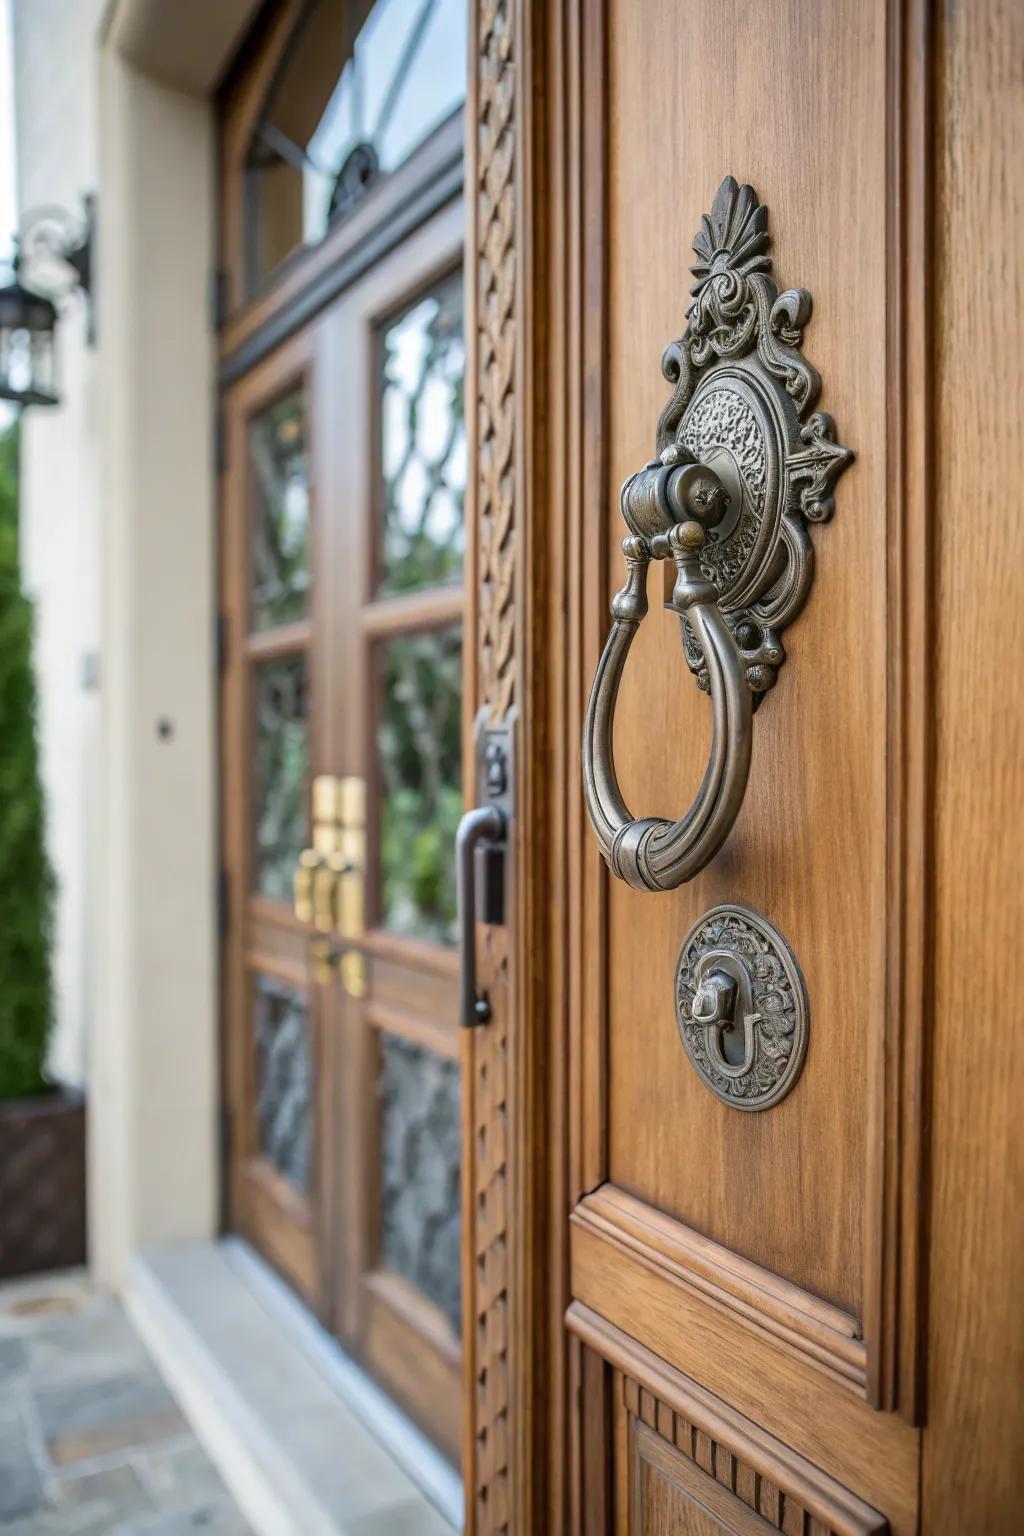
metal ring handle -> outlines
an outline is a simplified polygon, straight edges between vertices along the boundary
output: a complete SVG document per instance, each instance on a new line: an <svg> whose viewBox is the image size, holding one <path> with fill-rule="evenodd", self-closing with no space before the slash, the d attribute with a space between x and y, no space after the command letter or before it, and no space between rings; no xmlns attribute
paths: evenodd
<svg viewBox="0 0 1024 1536"><path fill-rule="evenodd" d="M643 520L627 495L639 475L623 488L623 512L636 531L622 543L627 565L626 583L611 604L613 623L600 660L586 715L583 742L583 782L588 813L603 854L614 874L639 890L670 890L693 878L718 852L731 830L743 800L750 767L752 736L752 698L741 654L718 605L716 589L702 574L699 557L705 536L701 522L691 519L647 536ZM650 558L671 555L677 571L671 606L692 625L706 661L713 712L713 732L707 769L691 808L676 822L658 817L634 818L619 789L613 758L613 719L620 681L630 647L648 608L646 581ZM710 524L721 515L720 503L707 508L685 506ZM664 503L665 469L653 477L658 500ZM676 502L669 486L669 506Z"/></svg>

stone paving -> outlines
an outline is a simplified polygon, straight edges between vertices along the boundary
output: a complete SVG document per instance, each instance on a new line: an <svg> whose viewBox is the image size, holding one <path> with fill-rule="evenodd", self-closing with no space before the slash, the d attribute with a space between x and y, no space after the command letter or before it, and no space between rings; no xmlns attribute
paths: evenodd
<svg viewBox="0 0 1024 1536"><path fill-rule="evenodd" d="M0 1536L184 1536L197 1531L209 1536L245 1536L249 1530L119 1306L78 1272L0 1285Z"/></svg>

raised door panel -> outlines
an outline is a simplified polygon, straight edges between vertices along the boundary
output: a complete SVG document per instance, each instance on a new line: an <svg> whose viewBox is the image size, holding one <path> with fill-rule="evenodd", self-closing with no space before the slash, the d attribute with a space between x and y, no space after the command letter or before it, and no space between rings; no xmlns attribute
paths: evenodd
<svg viewBox="0 0 1024 1536"><path fill-rule="evenodd" d="M737 1536L769 1536L776 1531L793 1536L886 1536L890 1527L885 1517L798 1455L686 1379L660 1369L649 1386L641 1385L643 1355L620 1337L618 1342L634 1355L626 1371L609 1372L614 1443L614 1529L635 1536L704 1536L705 1532L728 1531ZM614 1352L617 1342L606 1337Z"/></svg>
<svg viewBox="0 0 1024 1536"><path fill-rule="evenodd" d="M883 1000L885 730L885 245L878 235L885 206L885 15L882 3L817 6L774 0L762 5L696 0L684 6L616 0L609 8L608 356L609 484L615 488L650 457L655 426L669 390L658 366L661 350L685 325L692 237L724 174L752 183L768 208L774 270L779 286L806 285L815 301L803 348L825 379L821 402L859 458L838 487L836 516L815 534L817 569L809 603L785 637L788 659L754 720L753 762L745 802L729 841L707 871L674 893L651 895L612 881L609 899L609 1179L719 1243L855 1315L862 1309L868 1037ZM722 901L741 902L768 916L796 951L810 995L811 1027L806 1069L792 1094L768 1113L744 1114L724 1109L697 1078L680 1046L672 981L681 940L701 913ZM616 760L626 800L637 813L678 815L692 798L707 761L711 711L682 660L676 616L660 609L652 572L652 607L631 654L616 713ZM622 581L621 517L609 508L610 586Z"/></svg>

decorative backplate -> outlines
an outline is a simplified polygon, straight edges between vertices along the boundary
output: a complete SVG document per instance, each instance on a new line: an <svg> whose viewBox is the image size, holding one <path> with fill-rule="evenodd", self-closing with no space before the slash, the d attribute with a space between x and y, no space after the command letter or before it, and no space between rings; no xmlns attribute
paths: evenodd
<svg viewBox="0 0 1024 1536"><path fill-rule="evenodd" d="M750 185L739 186L730 175L723 182L693 242L697 257L686 331L662 356L662 371L675 387L658 424L657 451L663 464L694 458L714 469L729 493L729 505L721 524L710 530L702 555L706 573L718 590L719 602L745 660L747 679L757 698L774 684L785 655L780 636L807 599L814 557L806 524L830 519L836 480L854 456L838 442L832 416L815 410L821 379L800 350L812 307L811 294L799 287L780 292L771 275L766 209ZM687 662L705 691L710 686L701 647L688 620L681 621Z"/></svg>
<svg viewBox="0 0 1024 1536"><path fill-rule="evenodd" d="M761 1110L778 1102L791 1090L803 1066L809 1028L809 1011L803 977L791 948L769 921L759 914L739 904L723 904L702 915L683 941L676 969L676 1011L684 1049L702 1080L722 1101L740 1110Z"/></svg>

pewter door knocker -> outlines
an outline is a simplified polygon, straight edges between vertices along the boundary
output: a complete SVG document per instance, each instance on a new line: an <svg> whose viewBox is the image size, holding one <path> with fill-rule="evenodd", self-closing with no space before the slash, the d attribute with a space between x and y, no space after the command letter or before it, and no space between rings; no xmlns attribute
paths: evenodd
<svg viewBox="0 0 1024 1536"><path fill-rule="evenodd" d="M664 352L661 369L674 388L657 426L657 457L624 483L619 505L630 534L623 542L627 580L611 604L613 622L595 677L584 728L583 775L588 813L605 859L615 874L638 889L669 890L693 878L720 850L742 805L750 764L753 714L786 658L781 636L807 599L813 572L813 552L807 526L831 518L835 483L854 455L838 443L832 417L814 409L820 389L820 377L799 351L811 310L811 296L804 288L779 292L771 274L767 212L751 187L726 177L693 242L697 260L685 333ZM676 578L670 605L679 615L686 663L712 701L713 731L708 767L691 809L679 820L632 816L619 791L612 750L614 708L626 657L647 608L647 565L663 558L675 562Z"/></svg>

